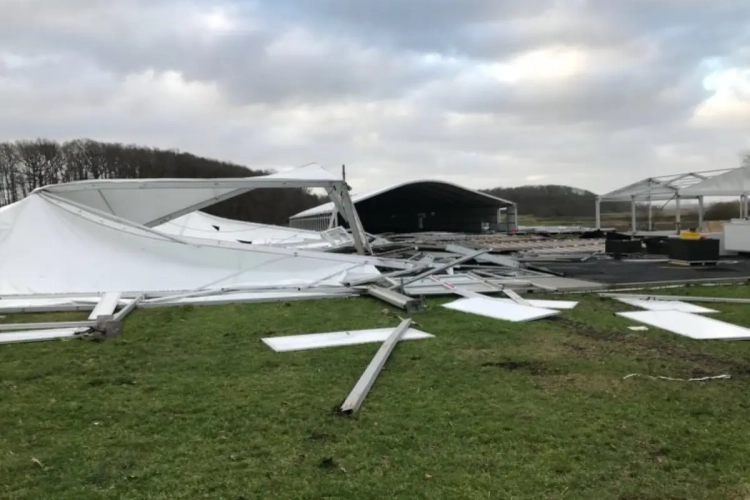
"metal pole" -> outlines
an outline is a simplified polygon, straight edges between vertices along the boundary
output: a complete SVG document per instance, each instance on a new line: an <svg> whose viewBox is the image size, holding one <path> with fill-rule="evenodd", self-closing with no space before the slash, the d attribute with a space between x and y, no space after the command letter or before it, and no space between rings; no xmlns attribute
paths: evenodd
<svg viewBox="0 0 750 500"><path fill-rule="evenodd" d="M652 210L652 201L650 196L649 195L648 202L648 232L653 231Z"/></svg>
<svg viewBox="0 0 750 500"><path fill-rule="evenodd" d="M635 236L636 230L637 221L636 218L636 206L635 197L631 197L631 234Z"/></svg>
<svg viewBox="0 0 750 500"><path fill-rule="evenodd" d="M338 211L334 208L332 211L329 221L328 226L328 230L333 229L337 226L338 218Z"/></svg>
<svg viewBox="0 0 750 500"><path fill-rule="evenodd" d="M391 353L397 344L409 328L412 321L411 319L405 319L401 323L391 334L388 338L382 345L340 408L341 413L352 414L358 410L366 397Z"/></svg>
<svg viewBox="0 0 750 500"><path fill-rule="evenodd" d="M96 321L89 320L85 321L59 322L30 323L0 324L0 331L13 331L36 330L45 330L65 328L88 328L96 326Z"/></svg>
<svg viewBox="0 0 750 500"><path fill-rule="evenodd" d="M333 202L336 209L342 214L349 224L356 249L358 254L364 255L367 251L371 253L368 241L351 199L347 190L344 188L339 191L335 187L328 191L329 197Z"/></svg>
<svg viewBox="0 0 750 500"><path fill-rule="evenodd" d="M703 196L699 196L698 199L698 229L699 231L703 231L704 219L704 200Z"/></svg>
<svg viewBox="0 0 750 500"><path fill-rule="evenodd" d="M676 228L677 234L680 234L681 230L681 207L680 202L681 200L679 195L677 195L676 198L676 211L675 216Z"/></svg>
<svg viewBox="0 0 750 500"><path fill-rule="evenodd" d="M598 230L602 229L601 228L601 199L597 197L596 199L595 206L595 228Z"/></svg>
<svg viewBox="0 0 750 500"><path fill-rule="evenodd" d="M140 302L144 300L145 297L142 295L133 300L116 314L114 316L114 320L120 322L136 308Z"/></svg>

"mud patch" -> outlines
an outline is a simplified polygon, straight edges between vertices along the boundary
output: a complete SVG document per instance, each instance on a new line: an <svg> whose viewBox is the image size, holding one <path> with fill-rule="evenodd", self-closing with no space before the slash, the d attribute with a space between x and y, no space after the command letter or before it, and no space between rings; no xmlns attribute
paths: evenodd
<svg viewBox="0 0 750 500"><path fill-rule="evenodd" d="M496 368L508 371L519 371L535 375L548 375L560 373L559 371L543 363L536 361L521 361L503 360L505 361L487 362L480 364L484 368Z"/></svg>
<svg viewBox="0 0 750 500"><path fill-rule="evenodd" d="M633 356L640 360L649 359L676 362L681 365L681 373L689 374L693 377L709 376L727 372L734 377L750 377L750 365L738 361L696 351L689 345L664 341L652 336L614 330L602 330L583 323L561 318L558 321L568 329L568 333L582 337L581 341L567 341L562 344L569 352L573 352L579 357L587 359L600 359L610 355Z"/></svg>
<svg viewBox="0 0 750 500"><path fill-rule="evenodd" d="M334 469L338 468L338 464L337 463L334 459L333 457L327 457L323 459L318 463L318 467L322 469Z"/></svg>
<svg viewBox="0 0 750 500"><path fill-rule="evenodd" d="M316 465L319 469L328 471L333 472L346 473L346 469L340 464L332 457L328 457L323 459Z"/></svg>
<svg viewBox="0 0 750 500"><path fill-rule="evenodd" d="M309 440L314 441L326 441L331 440L335 437L333 435L321 432L312 432L308 437Z"/></svg>
<svg viewBox="0 0 750 500"><path fill-rule="evenodd" d="M623 341L625 337L623 332L611 330L600 330L586 323L576 321L561 317L556 317L555 319L558 324L566 328L568 333L586 337L591 339L609 341Z"/></svg>

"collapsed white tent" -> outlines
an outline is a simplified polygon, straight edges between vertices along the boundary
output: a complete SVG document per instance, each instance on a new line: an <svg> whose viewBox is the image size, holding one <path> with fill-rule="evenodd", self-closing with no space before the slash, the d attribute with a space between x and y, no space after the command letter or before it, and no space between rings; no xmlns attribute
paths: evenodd
<svg viewBox="0 0 750 500"><path fill-rule="evenodd" d="M0 209L0 295L9 296L40 294L97 294L108 291L130 293L176 292L227 288L272 289L340 286L347 274L368 275L379 272L372 265L399 268L399 263L366 256L333 254L238 244L213 244L207 240L200 244L161 233L118 218L97 213L51 197L43 192L36 192L19 202Z"/></svg>
<svg viewBox="0 0 750 500"><path fill-rule="evenodd" d="M46 186L34 191L55 195L62 199L84 205L148 227L152 227L180 216L260 188L333 188L344 181L318 165L314 164L286 172L254 177L219 179L116 179L79 181Z"/></svg>
<svg viewBox="0 0 750 500"><path fill-rule="evenodd" d="M252 244L323 250L338 248L352 244L352 237L342 228L337 228L325 232L321 232L233 220L215 216L200 211L196 211L155 227L154 229L165 234L192 238L238 242Z"/></svg>
<svg viewBox="0 0 750 500"><path fill-rule="evenodd" d="M359 253L370 250L366 235L350 197L345 181L314 163L291 171L256 177L219 179L143 179L89 180L46 186L33 191L68 203L118 217L148 227L154 227L184 215L256 189L267 188L324 188L351 227L355 245Z"/></svg>

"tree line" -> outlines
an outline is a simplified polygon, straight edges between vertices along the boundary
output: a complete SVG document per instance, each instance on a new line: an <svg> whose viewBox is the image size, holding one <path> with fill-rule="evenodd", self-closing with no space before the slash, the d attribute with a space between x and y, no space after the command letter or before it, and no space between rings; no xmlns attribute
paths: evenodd
<svg viewBox="0 0 750 500"><path fill-rule="evenodd" d="M483 191L488 194L515 202L518 206L520 215L530 215L540 218L573 217L594 217L596 195L592 192L567 186L553 185L530 185L510 188L496 188ZM630 211L630 202L617 203L606 203L601 205L602 213L616 213Z"/></svg>
<svg viewBox="0 0 750 500"><path fill-rule="evenodd" d="M8 205L24 198L34 190L45 185L92 179L202 178L225 178L267 175L272 172L260 170L252 170L236 164L209 159L183 152L81 139L61 143L44 139L37 139L0 143L0 206ZM305 189L259 189L209 207L205 211L211 214L232 219L281 225L287 225L289 216L324 202L321 198Z"/></svg>
<svg viewBox="0 0 750 500"><path fill-rule="evenodd" d="M35 189L47 185L88 179L157 178L224 178L266 175L272 172L251 169L235 164L201 157L176 150L168 150L81 139L61 143L44 139L0 143L0 207L21 200ZM232 219L281 225L286 225L290 216L327 201L305 189L259 189L209 207L205 211L215 215ZM570 217L593 217L596 194L589 191L558 185L540 185L489 189L486 193L516 202L522 215L530 215L541 218ZM706 220L734 217L738 210L737 203L719 203L708 207ZM602 204L602 213L630 212L630 202ZM746 156L742 164L750 166L750 156Z"/></svg>

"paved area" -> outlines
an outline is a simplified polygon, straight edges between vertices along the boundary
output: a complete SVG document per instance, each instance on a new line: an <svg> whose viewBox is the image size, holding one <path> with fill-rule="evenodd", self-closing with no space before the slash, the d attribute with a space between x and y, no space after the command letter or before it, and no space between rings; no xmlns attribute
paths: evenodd
<svg viewBox="0 0 750 500"><path fill-rule="evenodd" d="M614 260L596 260L578 263L561 262L539 264L546 268L569 277L593 281L609 285L618 285L634 283L656 283L676 281L687 281L740 280L744 278L750 279L750 259L733 259L715 266L695 267L688 267L675 265L662 262L655 263L645 262L625 262Z"/></svg>

